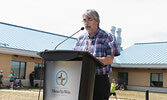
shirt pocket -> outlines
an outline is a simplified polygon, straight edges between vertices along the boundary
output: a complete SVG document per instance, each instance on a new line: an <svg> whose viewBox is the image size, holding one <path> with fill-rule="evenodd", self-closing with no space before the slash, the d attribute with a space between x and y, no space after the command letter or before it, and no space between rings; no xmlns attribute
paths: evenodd
<svg viewBox="0 0 167 100"><path fill-rule="evenodd" d="M104 40L100 39L102 40L97 41L96 46L96 51L95 49L96 53L96 57L102 57L106 56L105 50L106 52L105 48L106 48L104 44Z"/></svg>

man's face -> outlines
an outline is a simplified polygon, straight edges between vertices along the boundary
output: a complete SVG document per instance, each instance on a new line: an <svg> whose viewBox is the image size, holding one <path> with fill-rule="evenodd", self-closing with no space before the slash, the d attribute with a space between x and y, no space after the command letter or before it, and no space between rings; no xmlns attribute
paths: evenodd
<svg viewBox="0 0 167 100"><path fill-rule="evenodd" d="M93 16L91 17L84 16L83 19L83 21L85 28L88 32L88 33L92 34L90 33L95 33L96 32L98 28L98 23L100 22L95 21L94 17Z"/></svg>

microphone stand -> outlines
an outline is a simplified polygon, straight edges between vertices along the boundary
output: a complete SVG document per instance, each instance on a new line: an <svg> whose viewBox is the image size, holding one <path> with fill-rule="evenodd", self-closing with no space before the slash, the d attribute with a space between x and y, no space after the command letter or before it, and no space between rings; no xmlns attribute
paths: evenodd
<svg viewBox="0 0 167 100"><path fill-rule="evenodd" d="M84 30L84 27L80 27L82 28L76 32L61 42L57 45L56 46L54 50L58 49L57 48L57 47L70 38L82 30Z"/></svg>

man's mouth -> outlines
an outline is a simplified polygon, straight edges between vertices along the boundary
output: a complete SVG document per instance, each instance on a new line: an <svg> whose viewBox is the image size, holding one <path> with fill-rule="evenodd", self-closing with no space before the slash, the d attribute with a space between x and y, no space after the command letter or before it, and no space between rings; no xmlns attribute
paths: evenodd
<svg viewBox="0 0 167 100"><path fill-rule="evenodd" d="M86 26L86 30L88 28L91 28L91 26Z"/></svg>

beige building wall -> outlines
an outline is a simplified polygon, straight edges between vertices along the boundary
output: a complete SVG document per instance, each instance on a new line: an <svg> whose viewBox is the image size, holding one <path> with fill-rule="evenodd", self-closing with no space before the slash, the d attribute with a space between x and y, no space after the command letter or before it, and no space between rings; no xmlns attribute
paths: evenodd
<svg viewBox="0 0 167 100"><path fill-rule="evenodd" d="M25 75L26 79L29 79L29 76L32 71L34 71L34 64L36 63L32 62L27 62L26 69L26 77Z"/></svg>
<svg viewBox="0 0 167 100"><path fill-rule="evenodd" d="M163 87L166 87L167 89L167 69L139 69L123 68L113 68L113 72L110 76L110 79L114 78L118 79L118 72L128 72L128 85L131 86L144 86L149 87L150 85L150 74L153 73L163 73Z"/></svg>
<svg viewBox="0 0 167 100"><path fill-rule="evenodd" d="M110 82L112 82L112 79L116 79L117 82L118 80L118 73L116 68L112 68L112 74L110 74Z"/></svg>
<svg viewBox="0 0 167 100"><path fill-rule="evenodd" d="M11 59L12 59L11 55L5 54L1 54L0 52L0 70L3 70L3 74L4 74L3 78L8 78L10 71L9 69L11 69Z"/></svg>
<svg viewBox="0 0 167 100"><path fill-rule="evenodd" d="M150 73L148 72L141 72L135 71L137 72L129 72L128 75L128 85L142 86L150 86Z"/></svg>
<svg viewBox="0 0 167 100"><path fill-rule="evenodd" d="M163 75L163 79L164 83L163 81L163 87L167 88L167 72L164 72Z"/></svg>
<svg viewBox="0 0 167 100"><path fill-rule="evenodd" d="M33 71L34 71L35 62L36 63L42 63L42 59L38 58L31 57L21 56L16 55L4 54L0 53L0 70L3 70L4 74L4 77L2 77L7 79L10 77L8 77L10 73L11 69L11 61L22 61L26 62L26 79L29 79L29 74Z"/></svg>

